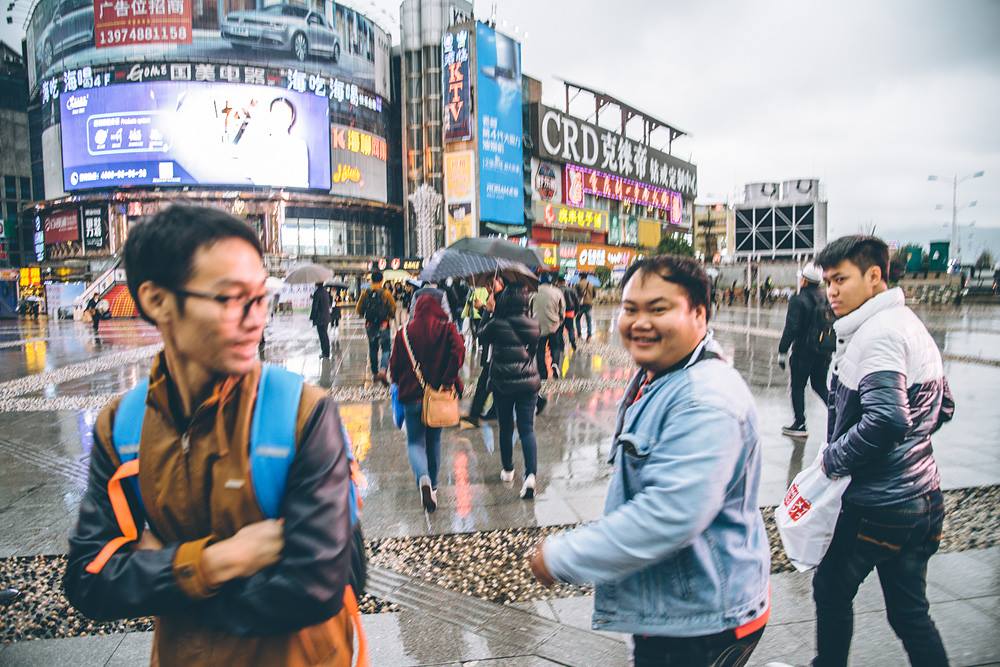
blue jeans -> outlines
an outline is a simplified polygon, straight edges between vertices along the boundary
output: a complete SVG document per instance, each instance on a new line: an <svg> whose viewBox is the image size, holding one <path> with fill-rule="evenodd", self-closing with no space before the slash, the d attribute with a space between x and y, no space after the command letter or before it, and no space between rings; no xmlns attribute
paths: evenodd
<svg viewBox="0 0 1000 667"><path fill-rule="evenodd" d="M534 420L538 395L534 392L514 395L505 395L494 391L494 404L499 425L500 447L502 467L507 471L513 470L513 440L515 416L525 464L525 476L536 474L537 462L537 446L534 428Z"/></svg>
<svg viewBox="0 0 1000 667"><path fill-rule="evenodd" d="M430 479L432 488L436 489L438 485L438 476L441 452L441 428L430 428L425 426L422 421L422 402L404 403L405 421L409 461L418 484L421 477L427 475Z"/></svg>
<svg viewBox="0 0 1000 667"><path fill-rule="evenodd" d="M369 352L369 358L372 375L377 374L380 370L384 370L388 369L391 344L390 332L388 328L377 328L366 326L366 333L368 338ZM379 356L379 349L381 346L381 356Z"/></svg>
<svg viewBox="0 0 1000 667"><path fill-rule="evenodd" d="M846 666L853 632L853 600L861 583L873 569L877 569L890 625L903 643L911 665L939 666L948 664L941 638L928 612L929 606L926 596L926 576L928 559L939 547L945 506L939 489L908 501L882 507L863 507L845 503L837 523L832 542L814 576L813 591L817 609L817 656L813 663L815 667Z"/></svg>

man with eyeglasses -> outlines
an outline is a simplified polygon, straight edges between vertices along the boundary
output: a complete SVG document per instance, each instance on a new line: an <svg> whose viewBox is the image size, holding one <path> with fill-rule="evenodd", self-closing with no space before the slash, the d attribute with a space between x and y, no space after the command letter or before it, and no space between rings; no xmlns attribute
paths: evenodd
<svg viewBox="0 0 1000 667"><path fill-rule="evenodd" d="M132 229L123 250L129 289L142 317L159 329L165 348L154 360L139 413L137 443L127 452L120 437L132 404L117 398L97 419L88 485L71 542L64 585L68 600L85 615L98 620L156 616L151 662L160 665L247 665L298 664L351 665L353 651L352 594L347 586L351 565L348 447L336 404L324 391L299 381L288 405L299 405L291 418L276 418L273 410L254 412L265 385L257 351L269 308L262 248L251 226L229 214L209 208L172 206ZM259 455L247 452L261 419L294 427L294 448L282 483L278 519L268 519L259 491L264 481L249 474ZM254 449L262 456L277 456L272 439ZM270 367L268 379L285 372Z"/></svg>

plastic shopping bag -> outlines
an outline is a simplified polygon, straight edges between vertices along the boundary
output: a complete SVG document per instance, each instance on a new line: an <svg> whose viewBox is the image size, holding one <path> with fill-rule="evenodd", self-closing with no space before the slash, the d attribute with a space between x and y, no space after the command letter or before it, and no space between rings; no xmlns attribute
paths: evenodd
<svg viewBox="0 0 1000 667"><path fill-rule="evenodd" d="M397 428L402 429L405 419L404 407L398 396L398 384L394 383L390 387L390 393L393 421Z"/></svg>
<svg viewBox="0 0 1000 667"><path fill-rule="evenodd" d="M782 502L775 510L776 523L787 556L797 570L803 572L818 566L830 545L841 508L842 497L851 481L849 476L831 480L822 472L822 450L815 461L795 477Z"/></svg>

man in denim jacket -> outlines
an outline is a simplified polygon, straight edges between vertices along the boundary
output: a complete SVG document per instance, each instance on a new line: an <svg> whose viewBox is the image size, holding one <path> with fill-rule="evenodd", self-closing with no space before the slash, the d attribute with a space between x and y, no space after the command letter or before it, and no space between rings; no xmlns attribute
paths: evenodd
<svg viewBox="0 0 1000 667"><path fill-rule="evenodd" d="M627 389L618 417L611 457L615 465L602 520L544 541L532 556L531 568L541 583L596 584L594 629L633 633L635 665L743 665L761 638L769 613L769 546L757 500L761 463L756 410L750 391L740 376L724 359L706 326L710 313L710 282L700 265L690 259L660 255L636 262L625 275L619 335L640 369Z"/></svg>

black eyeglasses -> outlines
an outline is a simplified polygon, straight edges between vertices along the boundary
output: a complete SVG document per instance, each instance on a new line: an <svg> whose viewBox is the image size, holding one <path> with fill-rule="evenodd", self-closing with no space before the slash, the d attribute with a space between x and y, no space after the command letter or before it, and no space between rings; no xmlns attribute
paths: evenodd
<svg viewBox="0 0 1000 667"><path fill-rule="evenodd" d="M223 318L228 321L232 321L238 318L241 324L252 310L262 309L266 310L270 300L270 294L266 293L255 296L245 295L233 295L213 294L176 288L171 291L180 296L194 298L198 298L215 301L223 306Z"/></svg>

